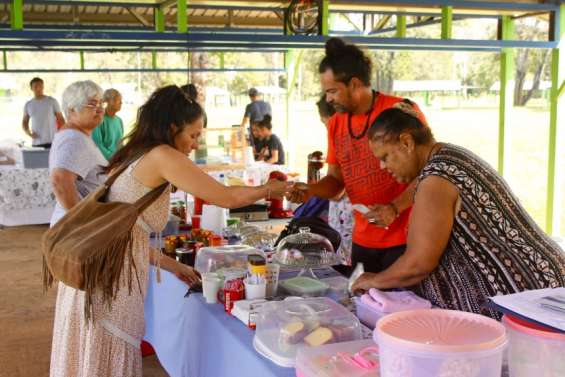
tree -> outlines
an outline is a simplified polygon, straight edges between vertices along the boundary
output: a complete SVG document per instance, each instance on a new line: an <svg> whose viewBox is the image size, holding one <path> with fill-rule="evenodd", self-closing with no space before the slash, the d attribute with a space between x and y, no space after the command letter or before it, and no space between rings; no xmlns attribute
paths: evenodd
<svg viewBox="0 0 565 377"><path fill-rule="evenodd" d="M517 49L515 64L516 65L514 95L514 106L525 106L527 103L539 89L543 71L548 59L549 51L548 49L541 50L537 49ZM547 22L536 18L528 18L522 21L516 33L517 39L531 39L538 40L546 37L547 29ZM524 85L528 77L532 77L532 86L528 90L524 90Z"/></svg>

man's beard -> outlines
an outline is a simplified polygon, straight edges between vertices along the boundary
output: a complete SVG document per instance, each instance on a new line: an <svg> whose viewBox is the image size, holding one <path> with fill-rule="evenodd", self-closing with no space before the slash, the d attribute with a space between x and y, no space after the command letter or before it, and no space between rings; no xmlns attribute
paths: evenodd
<svg viewBox="0 0 565 377"><path fill-rule="evenodd" d="M334 103L332 104L331 104L335 111L341 113L345 113L349 112L349 109L348 109L344 106L340 104Z"/></svg>

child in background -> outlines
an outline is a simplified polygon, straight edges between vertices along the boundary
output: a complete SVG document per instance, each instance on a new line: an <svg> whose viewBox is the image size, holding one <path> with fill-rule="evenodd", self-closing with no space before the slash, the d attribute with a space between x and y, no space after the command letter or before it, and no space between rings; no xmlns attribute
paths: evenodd
<svg viewBox="0 0 565 377"><path fill-rule="evenodd" d="M258 122L254 122L251 127L253 143L253 148L254 156L256 161L263 161L263 156L262 158L261 152L264 146L263 140L262 139L260 135L261 135L260 129L258 125Z"/></svg>
<svg viewBox="0 0 565 377"><path fill-rule="evenodd" d="M255 123L259 130L259 134L262 140L262 147L259 158L268 163L273 164L284 165L285 161L285 156L283 146L279 138L274 134L272 132L271 116L267 114L261 121Z"/></svg>

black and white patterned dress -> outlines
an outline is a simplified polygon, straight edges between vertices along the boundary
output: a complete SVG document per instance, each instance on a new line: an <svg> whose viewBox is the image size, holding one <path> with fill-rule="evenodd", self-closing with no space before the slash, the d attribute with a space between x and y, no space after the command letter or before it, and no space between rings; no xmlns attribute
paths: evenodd
<svg viewBox="0 0 565 377"><path fill-rule="evenodd" d="M479 157L464 148L444 143L427 164L418 178L418 183L430 176L440 176L459 188L460 206L455 217L452 232L445 251L436 269L418 285L418 293L439 307L483 314L498 319L501 314L485 306L488 296L509 294L526 290L565 286L565 252L535 224L506 183L495 170Z"/></svg>

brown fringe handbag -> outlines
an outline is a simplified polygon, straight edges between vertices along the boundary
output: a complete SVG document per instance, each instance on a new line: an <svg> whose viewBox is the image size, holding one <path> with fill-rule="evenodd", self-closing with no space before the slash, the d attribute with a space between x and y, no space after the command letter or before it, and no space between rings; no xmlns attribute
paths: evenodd
<svg viewBox="0 0 565 377"><path fill-rule="evenodd" d="M119 288L119 283L126 257L129 261L128 276L128 288L131 293L133 273L135 269L131 246L132 238L132 230L140 214L156 200L168 186L167 182L149 192L134 203L116 202L106 202L110 187L129 164L124 164L101 186L91 193L71 209L51 228L44 235L42 241L43 263L43 284L45 289L51 286L54 280L58 280L71 287L85 291L85 318L90 320L91 314L92 296L95 290L102 292L103 301L110 306ZM138 286L141 286L135 270Z"/></svg>

